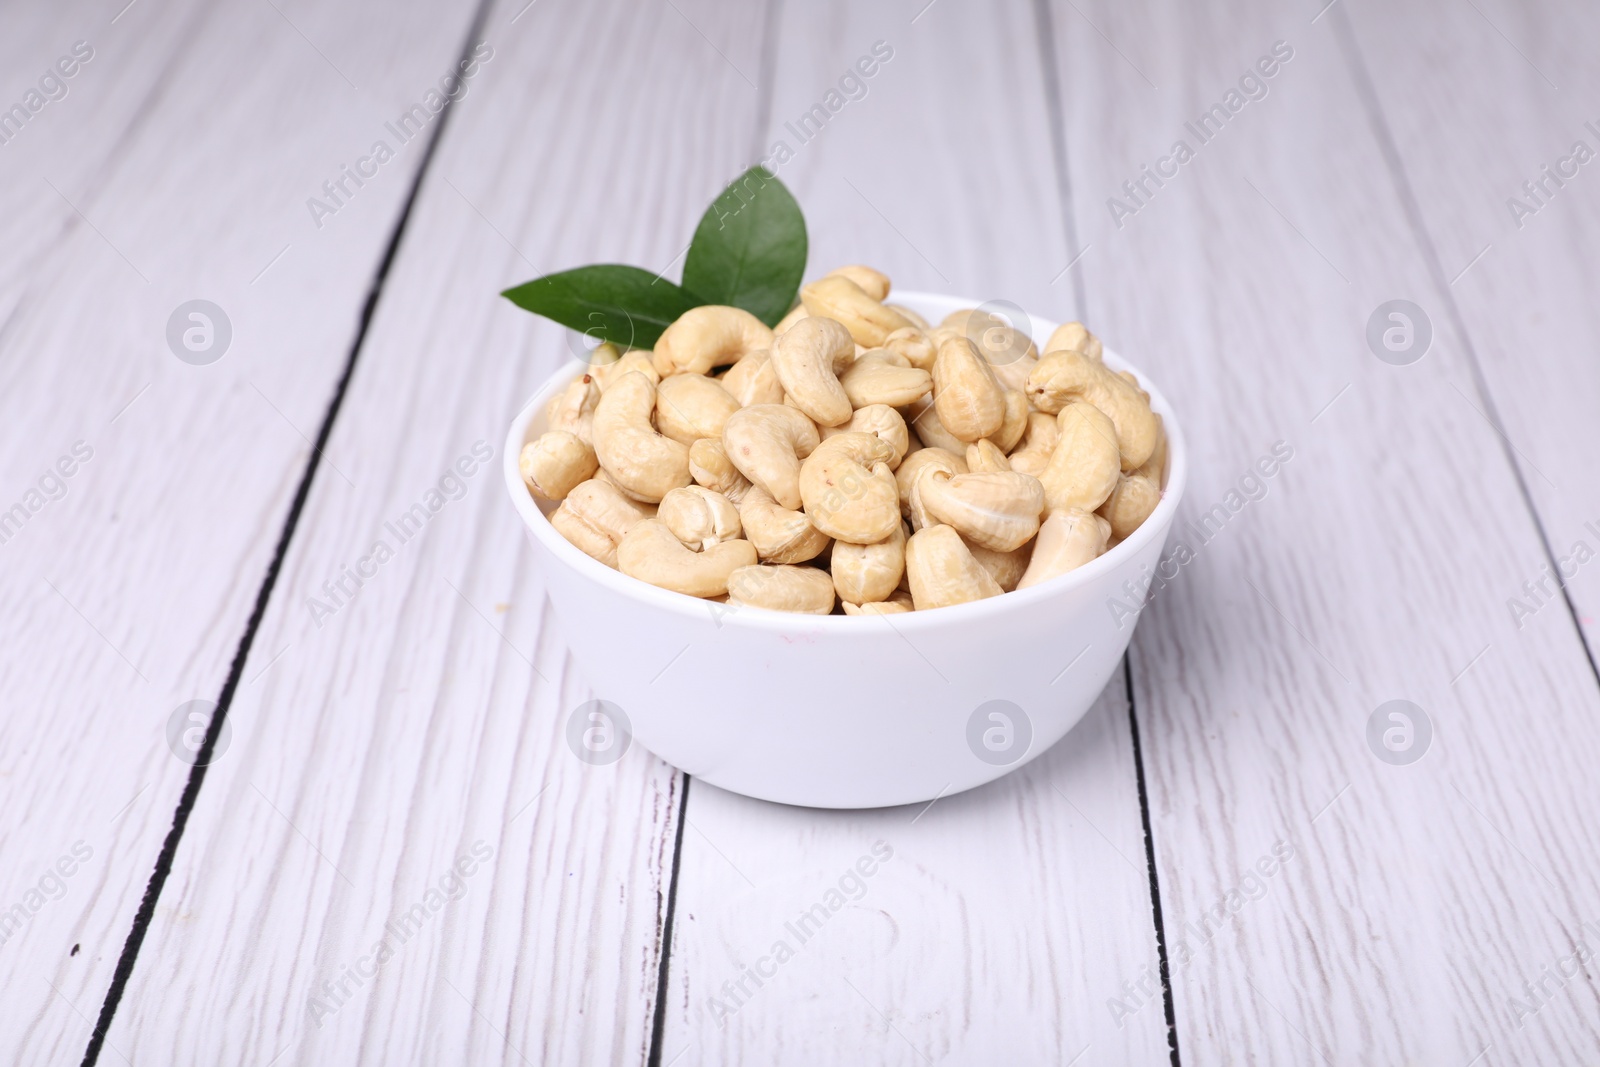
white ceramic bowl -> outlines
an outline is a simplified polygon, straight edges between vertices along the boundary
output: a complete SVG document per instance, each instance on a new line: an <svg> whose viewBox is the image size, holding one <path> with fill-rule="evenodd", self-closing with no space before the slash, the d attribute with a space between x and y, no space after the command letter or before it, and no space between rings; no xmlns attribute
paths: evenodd
<svg viewBox="0 0 1600 1067"><path fill-rule="evenodd" d="M863 808L924 801L976 787L1012 771L1054 745L1088 710L1117 666L1132 636L1135 619L1111 610L1111 598L1135 604L1124 583L1142 588L1159 561L1186 479L1186 443L1172 408L1144 375L1107 349L1106 365L1135 371L1163 420L1169 443L1168 480L1157 509L1134 534L1098 559L1053 581L973 603L891 616L807 616L722 605L657 588L606 567L564 540L520 480L517 461L522 446L543 432L549 398L588 367L577 360L560 371L530 400L511 425L502 459L507 491L527 527L572 656L599 697L623 710L633 738L676 767L721 788L770 801L827 808ZM893 299L932 320L981 301L895 291ZM1058 324L1035 319L1030 332L1041 344ZM568 720L570 742L586 725Z"/></svg>

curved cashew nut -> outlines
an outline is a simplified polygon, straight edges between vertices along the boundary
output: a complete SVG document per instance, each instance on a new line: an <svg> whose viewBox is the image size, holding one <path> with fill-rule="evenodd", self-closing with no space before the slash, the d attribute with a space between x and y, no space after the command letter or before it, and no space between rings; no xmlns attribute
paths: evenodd
<svg viewBox="0 0 1600 1067"><path fill-rule="evenodd" d="M828 535L854 544L872 544L888 538L900 521L898 493L895 478L887 463L894 453L891 445L868 433L846 431L822 441L801 466L799 486L806 513L817 528Z"/></svg>
<svg viewBox="0 0 1600 1067"><path fill-rule="evenodd" d="M584 374L571 382L566 388L554 396L546 410L548 430L562 430L574 434L592 447L592 418L601 393L598 383L592 374Z"/></svg>
<svg viewBox="0 0 1600 1067"><path fill-rule="evenodd" d="M1075 400L1069 402L1057 416L1058 438L1049 460L1039 477L1044 486L1048 509L1053 510L1072 508L1093 511L1099 508L1116 487L1120 469L1120 457L1114 426L1110 418L1092 404Z"/></svg>
<svg viewBox="0 0 1600 1067"><path fill-rule="evenodd" d="M969 471L979 473L1003 472L1013 470L1004 452L988 439L984 438L967 446L965 453L965 460Z"/></svg>
<svg viewBox="0 0 1600 1067"><path fill-rule="evenodd" d="M977 562L958 533L948 525L935 525L916 532L908 541L906 547L906 571L915 608L920 611L972 601L1000 595L1003 591L986 569Z"/></svg>
<svg viewBox="0 0 1600 1067"><path fill-rule="evenodd" d="M960 440L970 443L984 437L992 437L1002 428L1006 417L1006 401L1004 392L988 363L966 337L951 337L940 344L932 372L934 406L942 426Z"/></svg>
<svg viewBox="0 0 1600 1067"><path fill-rule="evenodd" d="M1160 426L1143 391L1084 353L1074 350L1062 350L1048 353L1030 373L1027 386L1028 398L1039 411L1058 413L1070 400L1079 399L1089 402L1109 416L1115 426L1122 470L1130 471L1142 466L1154 451Z"/></svg>
<svg viewBox="0 0 1600 1067"><path fill-rule="evenodd" d="M834 604L834 587L826 572L814 567L786 565L757 565L738 568L728 579L728 597L730 603L770 610L821 615L831 614Z"/></svg>
<svg viewBox="0 0 1600 1067"><path fill-rule="evenodd" d="M857 408L880 404L897 407L911 404L929 393L934 386L930 372L909 367L900 367L876 352L869 352L857 358L838 378L851 404Z"/></svg>
<svg viewBox="0 0 1600 1067"><path fill-rule="evenodd" d="M576 434L561 430L552 430L543 434L536 440L525 444L519 455L519 470L526 486L534 495L553 501L563 500L572 489L592 476L599 465L594 450Z"/></svg>
<svg viewBox="0 0 1600 1067"><path fill-rule="evenodd" d="M1161 490L1154 479L1136 471L1130 475L1119 474L1117 484L1097 513L1109 522L1112 536L1120 540L1130 535L1149 517L1161 500Z"/></svg>
<svg viewBox="0 0 1600 1067"><path fill-rule="evenodd" d="M836 274L821 278L801 289L801 299L810 316L828 318L843 324L856 342L868 348L881 346L891 332L913 325L904 316L885 306L855 282L844 276Z"/></svg>
<svg viewBox="0 0 1600 1067"><path fill-rule="evenodd" d="M902 413L911 428L925 446L940 448L957 455L964 455L967 442L950 432L941 421L931 395L903 408Z"/></svg>
<svg viewBox="0 0 1600 1067"><path fill-rule="evenodd" d="M910 448L910 435L904 419L895 408L884 405L868 405L857 409L848 423L841 427L831 427L821 430L820 435L823 440L842 432L863 432L872 434L890 445L894 452L890 463L891 469L897 469Z"/></svg>
<svg viewBox="0 0 1600 1067"><path fill-rule="evenodd" d="M998 447L1004 452L1008 452L1015 446L1027 429L1028 418L1031 409L1025 393L1019 389L1008 389L1004 392L1005 404L1005 416L1001 427L996 433L993 439Z"/></svg>
<svg viewBox="0 0 1600 1067"><path fill-rule="evenodd" d="M745 536L755 547L760 559L767 562L786 564L800 563L816 558L829 546L830 538L815 527L803 512L782 507L762 487L752 485L739 504L739 513Z"/></svg>
<svg viewBox="0 0 1600 1067"><path fill-rule="evenodd" d="M700 374L680 373L662 380L656 390L655 421L662 434L687 446L702 438L719 438L729 416L740 408L740 404L718 381Z"/></svg>
<svg viewBox="0 0 1600 1067"><path fill-rule="evenodd" d="M862 603L841 602L844 613L851 616L880 615L907 613L915 609L909 590L896 590L888 600Z"/></svg>
<svg viewBox="0 0 1600 1067"><path fill-rule="evenodd" d="M649 503L657 503L670 489L690 484L687 446L657 433L649 422L656 398L656 387L646 375L629 373L613 380L601 397L593 421L595 451L600 463L620 488L630 495Z"/></svg>
<svg viewBox="0 0 1600 1067"><path fill-rule="evenodd" d="M846 329L833 319L810 316L797 323L774 342L770 357L787 397L795 406L820 425L829 426L839 425L849 420L854 406L838 379L839 373L855 360L855 345Z"/></svg>
<svg viewBox="0 0 1600 1067"><path fill-rule="evenodd" d="M686 311L661 334L654 351L654 367L662 378L681 373L707 374L712 368L737 362L749 353L771 347L774 332L748 311L734 306L704 305Z"/></svg>
<svg viewBox="0 0 1600 1067"><path fill-rule="evenodd" d="M717 381L742 407L757 404L782 404L785 398L783 387L772 364L769 351L760 351L751 353L734 365Z"/></svg>
<svg viewBox="0 0 1600 1067"><path fill-rule="evenodd" d="M936 446L929 446L912 453L906 457L895 471L898 497L903 515L912 520L913 529L919 529L928 524L918 522L912 507L912 494L919 476L925 469L938 469L953 475L967 473L969 468L961 455Z"/></svg>
<svg viewBox="0 0 1600 1067"><path fill-rule="evenodd" d="M941 327L957 330L974 344L1004 388L1021 389L1038 357L1037 347L1029 336L1011 325L1001 316L977 309L968 309L951 313L941 323Z"/></svg>
<svg viewBox="0 0 1600 1067"><path fill-rule="evenodd" d="M732 463L719 439L703 438L690 445L689 464L690 473L696 484L720 493L737 505L751 485Z"/></svg>
<svg viewBox="0 0 1600 1067"><path fill-rule="evenodd" d="M1046 354L1060 350L1073 350L1081 352L1097 362L1102 361L1103 347L1100 339L1093 334L1080 322L1070 322L1059 327L1052 333L1044 348Z"/></svg>
<svg viewBox="0 0 1600 1067"><path fill-rule="evenodd" d="M1049 462L1059 436L1057 417L1045 413L1030 411L1027 428L1019 445L1012 450L1008 457L1010 468L1042 478L1042 474Z"/></svg>
<svg viewBox="0 0 1600 1067"><path fill-rule="evenodd" d="M800 410L783 404L747 406L731 415L724 426L722 442L729 460L752 484L762 486L780 505L790 509L799 509L802 501L799 488L800 461L810 455L820 442L816 427Z"/></svg>
<svg viewBox="0 0 1600 1067"><path fill-rule="evenodd" d="M896 312L906 319L914 326L920 330L925 331L931 327L928 321L919 313L903 305L886 303L885 306Z"/></svg>
<svg viewBox="0 0 1600 1067"><path fill-rule="evenodd" d="M615 381L619 380L631 373L639 373L644 375L654 384L659 383L660 377L653 364L653 354L647 350L630 350L611 363L595 365L590 372L602 393Z"/></svg>
<svg viewBox="0 0 1600 1067"><path fill-rule="evenodd" d="M742 535L738 511L734 504L721 494L697 485L670 490L662 499L657 516L683 544L696 551L703 551L725 541L737 539Z"/></svg>
<svg viewBox="0 0 1600 1067"><path fill-rule="evenodd" d="M1023 589L1066 573L1092 560L1104 551L1110 532L1110 524L1100 517L1079 509L1068 509L1051 513L1041 526L1029 565L1016 588Z"/></svg>
<svg viewBox="0 0 1600 1067"><path fill-rule="evenodd" d="M906 538L903 524L897 523L893 535L877 544L860 545L835 540L829 560L833 586L843 602L859 604L886 600L898 588L904 573L904 549Z"/></svg>
<svg viewBox="0 0 1600 1067"><path fill-rule="evenodd" d="M891 282L888 276L870 267L862 265L846 265L828 272L827 277L843 277L853 282L873 299L881 303L889 296Z"/></svg>
<svg viewBox="0 0 1600 1067"><path fill-rule="evenodd" d="M660 519L644 519L632 527L617 547L618 568L624 573L659 587L697 597L715 597L727 593L729 576L740 567L752 565L756 562L756 550L747 540L724 541L703 552L695 552L684 545Z"/></svg>
<svg viewBox="0 0 1600 1067"><path fill-rule="evenodd" d="M882 347L905 359L909 366L922 370L931 372L937 353L937 347L929 337L925 327L914 326L897 330L887 336Z"/></svg>
<svg viewBox="0 0 1600 1067"><path fill-rule="evenodd" d="M1035 544L1031 541L1010 552L999 552L967 540L967 546L974 558L994 579L1004 592L1015 590L1030 563Z"/></svg>
<svg viewBox="0 0 1600 1067"><path fill-rule="evenodd" d="M645 511L608 482L590 480L577 486L549 517L552 526L577 548L609 567L617 568L617 545L633 526L647 517Z"/></svg>
<svg viewBox="0 0 1600 1067"><path fill-rule="evenodd" d="M780 335L801 319L810 315L803 303L797 302L773 328L774 335Z"/></svg>
<svg viewBox="0 0 1600 1067"><path fill-rule="evenodd" d="M919 477L915 489L927 514L934 522L949 525L969 541L1000 552L1009 552L1019 548L1037 533L1045 506L1045 492L1037 478L1017 472L971 473L953 476L937 470L930 470Z"/></svg>

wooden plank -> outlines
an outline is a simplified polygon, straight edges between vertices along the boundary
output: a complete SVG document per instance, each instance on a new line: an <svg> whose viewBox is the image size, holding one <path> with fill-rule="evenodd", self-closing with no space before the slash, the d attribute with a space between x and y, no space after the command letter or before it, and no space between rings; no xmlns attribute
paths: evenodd
<svg viewBox="0 0 1600 1067"><path fill-rule="evenodd" d="M351 480L318 478L247 673L267 672L236 704L232 748L209 776L111 1038L135 1058L168 1063L267 1062L641 1062L647 1054L680 789L677 773L637 747L611 767L578 761L563 741L568 716L589 694L573 674L498 472L500 440L526 396L569 355L565 331L513 308L497 291L540 272L605 259L669 268L708 202L747 159L755 126L761 11L731 14L679 0L674 6L498 4L484 34L496 52L449 128L424 186L358 364L328 452ZM492 856L404 938L386 928L420 903L479 842ZM385 537L395 554L329 617L307 606ZM403 545L386 526L443 484L449 503Z"/></svg>
<svg viewBox="0 0 1600 1067"><path fill-rule="evenodd" d="M991 786L924 806L849 813L786 809L693 783L683 833L662 1062L840 1063L1157 1062L1165 1057L1166 1025L1154 970L1155 940L1127 710L1120 673L1090 715L1049 754ZM1062 218L1033 14L1026 3L969 7L915 3L879 11L852 5L784 8L767 151L780 140L795 152L779 171L804 205L813 242L812 273L846 262L867 262L888 271L897 286L1008 300L1045 316L1074 317L1070 248ZM799 121L848 71L880 41L892 54L851 101L801 145ZM800 917L833 889L854 898L817 933ZM1108 1006L1125 978L1144 981L1144 1010L1125 1018ZM849 873L863 858L872 875L852 880Z"/></svg>
<svg viewBox="0 0 1600 1067"><path fill-rule="evenodd" d="M1093 326L1151 373L1184 414L1193 457L1188 518L1212 512L1211 529L1149 607L1132 654L1182 1055L1199 1062L1575 1062L1593 1054L1592 1014L1552 1008L1518 1031L1507 1001L1567 958L1596 890L1594 805L1583 804L1600 750L1594 679L1572 629L1516 640L1503 599L1544 562L1539 537L1498 439L1469 402L1474 388L1458 330L1446 316L1435 318L1432 354L1405 368L1379 361L1365 342L1366 321L1386 299L1438 300L1335 28L1340 12L1243 2L1224 10L1148 2L1059 6L1056 13L1077 219L1094 251L1084 261ZM1430 743L1413 733L1409 766L1382 761L1366 739L1373 712L1396 697L1416 702L1433 725ZM1281 39L1294 49L1258 100L1244 104L1204 143L1187 128ZM1121 191L1183 138L1195 155L1134 202ZM1385 95L1385 109L1418 108L1410 122L1437 121L1410 83ZM1294 452L1287 461L1255 466L1280 440ZM1117 195L1131 207L1116 226L1107 200Z"/></svg>
<svg viewBox="0 0 1600 1067"><path fill-rule="evenodd" d="M386 5L380 34L370 9L321 10L302 4L221 7L182 4L61 8L17 17L33 44L5 44L8 70L34 75L82 38L96 49L63 98L49 103L0 149L0 208L9 220L0 265L0 451L6 471L0 596L9 607L0 626L0 671L16 712L0 720L0 806L11 815L0 828L0 906L9 916L0 950L0 989L8 996L0 1043L8 1062L66 1062L81 1057L190 769L168 746L168 721L186 701L216 698L243 630L319 419L347 352L363 296L421 152L403 153L320 233L309 222L305 198L363 151L388 118L447 67L466 28L466 9ZM206 367L181 362L167 344L167 322L177 306L198 297L220 304L233 325L230 348ZM319 48L362 86L352 90ZM21 94L28 83L9 79L3 92Z"/></svg>

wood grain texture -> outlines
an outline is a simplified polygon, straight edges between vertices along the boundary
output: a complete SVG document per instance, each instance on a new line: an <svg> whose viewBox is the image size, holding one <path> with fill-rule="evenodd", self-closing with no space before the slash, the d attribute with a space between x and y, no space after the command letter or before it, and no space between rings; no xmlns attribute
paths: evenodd
<svg viewBox="0 0 1600 1067"><path fill-rule="evenodd" d="M1142 828L1121 672L1088 717L1047 756L990 786L924 806L849 813L785 809L694 783L686 809L662 1062L725 1063L979 1063L1161 1062L1167 1050ZM803 203L812 237L811 275L849 261L884 268L898 286L1004 299L1045 316L1073 318L1070 263L1032 10L1025 4L923 7L920 3L889 8L784 6L766 151L781 141L795 153L778 171ZM893 51L865 87L816 133L799 122L878 41ZM842 884L850 900L813 936L801 916ZM880 840L894 855L866 879L849 872ZM1143 980L1139 1011L1111 1011L1123 980Z"/></svg>
<svg viewBox="0 0 1600 1067"><path fill-rule="evenodd" d="M211 770L111 1038L136 1059L178 1064L280 1058L277 1063L643 1062L648 1048L680 787L677 773L638 747L607 768L581 764L564 741L569 713L590 694L568 670L559 622L546 613L541 585L500 478L498 451L509 421L542 380L569 357L566 332L516 309L497 292L538 273L601 259L669 269L706 204L746 160L755 126L756 95L733 65L756 69L762 12L719 15L707 5L497 5L484 33L496 54L454 116L427 178L368 336L327 454L351 481L319 475L248 672L268 672L235 706L233 747ZM421 903L477 841L494 854L404 942L385 928ZM395 552L331 617L308 606L382 538ZM433 490L455 497L403 544L389 527ZM464 478L449 474L479 441L496 456ZM373 952L388 937L394 954Z"/></svg>
<svg viewBox="0 0 1600 1067"><path fill-rule="evenodd" d="M1439 299L1406 217L1331 11L1242 2L1225 11L1157 3L1055 7L1078 226L1095 249L1084 261L1092 326L1152 374L1185 415L1194 472L1181 523L1223 504L1219 525L1148 608L1132 654L1183 1057L1191 1062L1582 1062L1594 1058L1593 992L1573 982L1519 1031L1507 1000L1570 954L1597 897L1592 769L1600 751L1594 679L1571 627L1517 640L1504 608L1504 595L1544 562L1538 534L1496 433L1484 423L1458 331L1440 315L1430 356L1407 368L1383 364L1365 346L1365 322L1382 300L1421 293ZM1400 697L1423 706L1436 731L1423 759L1408 766L1386 765L1367 747L1366 723L1379 704ZM1185 129L1280 39L1295 49L1263 100L1247 103L1205 144ZM1117 226L1106 202L1183 137L1196 154ZM1269 479L1251 471L1280 439L1295 452ZM1410 84L1385 96L1390 106L1409 107Z"/></svg>
<svg viewBox="0 0 1600 1067"><path fill-rule="evenodd" d="M96 55L0 152L0 209L7 221L0 261L0 460L5 468L0 669L11 712L0 719L1 908L24 919L0 944L0 1055L9 1062L71 1062L81 1056L190 768L167 748L168 716L189 699L215 699L241 635L318 420L343 362L360 304L419 152L401 156L321 233L309 224L304 198L370 144L375 129L450 63L465 28L465 10L385 5L386 28L373 35L368 9L141 3L55 6L7 13L5 93L17 96L78 39L90 41ZM182 364L166 346L166 320L180 303L199 296L222 305L233 322L233 344L220 361L204 367ZM90 855L57 884L59 862L80 842ZM353 91L306 37L312 38L363 86ZM265 276L259 274L286 244L296 244Z"/></svg>

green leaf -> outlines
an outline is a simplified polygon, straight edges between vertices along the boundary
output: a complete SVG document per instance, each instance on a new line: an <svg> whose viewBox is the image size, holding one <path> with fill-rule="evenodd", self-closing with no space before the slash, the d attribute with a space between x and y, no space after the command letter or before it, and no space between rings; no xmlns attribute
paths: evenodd
<svg viewBox="0 0 1600 1067"><path fill-rule="evenodd" d="M663 330L687 310L708 302L647 270L625 265L601 264L550 274L506 290L501 294L522 308L551 319L599 341L609 341L623 347L652 349Z"/></svg>
<svg viewBox="0 0 1600 1067"><path fill-rule="evenodd" d="M783 183L759 165L744 173L715 200L702 217L689 248L683 272L684 287L710 303L736 306L747 310L770 326L775 325L792 307L805 269L808 246L804 218L799 206Z"/></svg>

